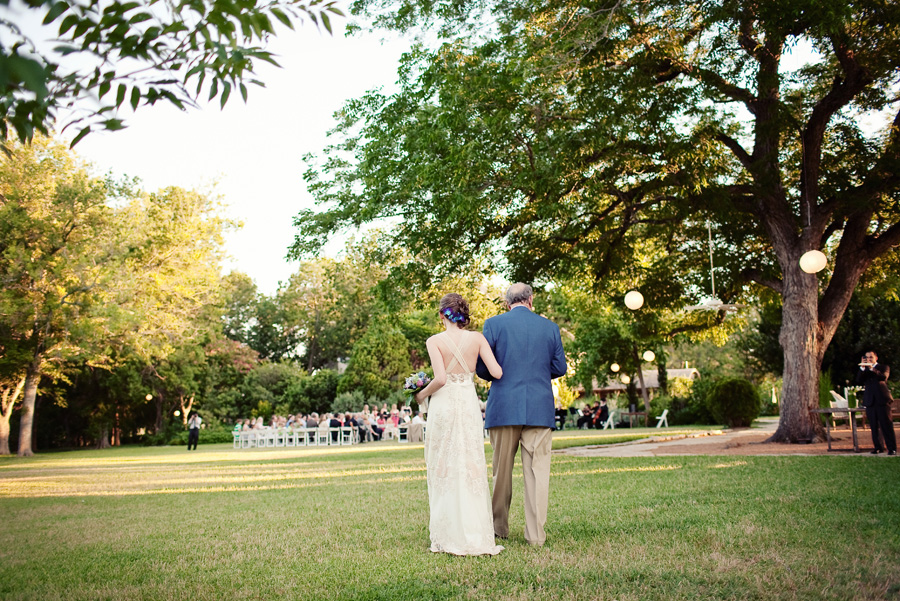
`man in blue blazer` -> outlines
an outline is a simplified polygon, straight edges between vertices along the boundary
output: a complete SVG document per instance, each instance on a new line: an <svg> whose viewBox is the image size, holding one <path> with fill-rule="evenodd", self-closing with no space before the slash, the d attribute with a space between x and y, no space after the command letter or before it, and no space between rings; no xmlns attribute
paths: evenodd
<svg viewBox="0 0 900 601"><path fill-rule="evenodd" d="M486 407L485 426L489 430L493 452L493 513L495 536L504 539L509 535L508 517L512 493L512 470L518 449L521 444L525 489L526 541L533 545L542 546L547 538L544 531L549 499L550 455L555 416L554 397L550 380L565 375L567 368L559 327L551 321L534 313L532 309L533 292L530 286L518 282L510 287L506 295L508 312L489 319L484 324L483 333L503 371L503 377L492 383ZM476 370L481 379L492 380L486 366L479 360Z"/></svg>

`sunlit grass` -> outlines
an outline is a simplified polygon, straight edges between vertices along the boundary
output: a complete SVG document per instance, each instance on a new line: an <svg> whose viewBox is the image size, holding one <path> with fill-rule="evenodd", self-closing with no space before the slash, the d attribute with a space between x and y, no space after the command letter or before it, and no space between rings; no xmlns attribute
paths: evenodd
<svg viewBox="0 0 900 601"><path fill-rule="evenodd" d="M0 535L0 600L115 600L486 599L619 600L868 600L897 598L900 589L900 462L878 456L594 458L553 455L547 545L537 550L524 543L521 465L515 470L511 537L498 557L459 558L428 552L428 510L422 445L385 444L333 449L232 450L228 445L205 445L198 451L135 448L48 454L25 460L0 458L0 501L5 523ZM581 432L561 432L557 436L585 437Z"/></svg>

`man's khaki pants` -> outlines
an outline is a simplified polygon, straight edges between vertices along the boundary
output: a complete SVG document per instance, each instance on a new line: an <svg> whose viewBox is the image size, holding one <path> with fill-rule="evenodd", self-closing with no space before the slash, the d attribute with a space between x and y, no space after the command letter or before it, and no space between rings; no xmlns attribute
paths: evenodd
<svg viewBox="0 0 900 601"><path fill-rule="evenodd" d="M547 517L549 498L550 461L552 441L552 429L544 427L518 426L502 426L489 429L493 451L493 493L492 504L495 535L502 538L508 537L509 531L508 517L512 494L512 471L517 451L521 443L525 493L526 541L533 545L543 545L546 538L544 527Z"/></svg>

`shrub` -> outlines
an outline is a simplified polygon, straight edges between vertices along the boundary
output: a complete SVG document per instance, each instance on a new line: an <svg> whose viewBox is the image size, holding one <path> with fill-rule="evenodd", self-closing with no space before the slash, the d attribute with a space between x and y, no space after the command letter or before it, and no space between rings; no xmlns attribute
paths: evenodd
<svg viewBox="0 0 900 601"><path fill-rule="evenodd" d="M750 426L752 422L760 414L760 398L754 386L748 380L741 378L725 378L715 383L707 398L707 405L711 413L716 420L731 427L745 427Z"/></svg>
<svg viewBox="0 0 900 601"><path fill-rule="evenodd" d="M338 394L333 401L331 408L331 412L335 414L347 412L356 412L361 411L363 406L366 402L366 397L361 389L357 389L351 392L343 392Z"/></svg>
<svg viewBox="0 0 900 601"><path fill-rule="evenodd" d="M673 398L669 407L668 423L672 425L703 424L713 424L717 423L709 411L707 403L707 397L716 381L704 379L694 380L688 387L679 382L673 385L675 380L686 380L682 378L674 378L670 383L670 392ZM679 394L672 393L676 390Z"/></svg>

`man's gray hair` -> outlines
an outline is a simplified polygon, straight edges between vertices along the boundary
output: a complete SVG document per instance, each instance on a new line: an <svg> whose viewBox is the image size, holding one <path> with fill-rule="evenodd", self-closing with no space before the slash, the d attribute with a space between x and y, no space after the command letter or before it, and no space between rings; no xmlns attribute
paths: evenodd
<svg viewBox="0 0 900 601"><path fill-rule="evenodd" d="M526 302L533 296L533 290L529 285L522 283L515 283L509 287L506 293L506 300L508 305L513 305Z"/></svg>

